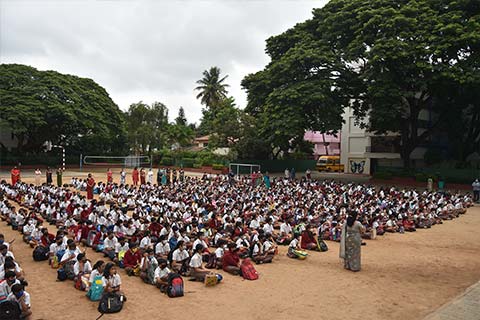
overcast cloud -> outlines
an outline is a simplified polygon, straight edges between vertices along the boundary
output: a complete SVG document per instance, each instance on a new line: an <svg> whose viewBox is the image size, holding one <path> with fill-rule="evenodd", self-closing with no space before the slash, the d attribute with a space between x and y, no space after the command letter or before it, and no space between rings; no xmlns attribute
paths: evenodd
<svg viewBox="0 0 480 320"><path fill-rule="evenodd" d="M104 87L121 109L126 110L130 104L142 100L147 103L161 101L169 107L171 120L176 116L180 105L185 108L189 122L197 122L201 116L201 105L195 98L195 81L202 77L202 72L212 66L219 66L223 73L229 75L230 93L236 100L238 106L245 107L246 96L239 83L246 74L262 69L269 60L265 52L265 41L269 36L281 33L296 24L310 18L312 9L323 6L327 0L293 1L128 1L50 1L0 0L0 57L2 63L17 63L29 65L41 70L51 70L91 78Z"/></svg>

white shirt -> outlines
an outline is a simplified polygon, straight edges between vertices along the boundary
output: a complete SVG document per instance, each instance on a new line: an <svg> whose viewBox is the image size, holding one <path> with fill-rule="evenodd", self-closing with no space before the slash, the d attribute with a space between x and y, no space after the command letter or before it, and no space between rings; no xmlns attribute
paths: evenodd
<svg viewBox="0 0 480 320"><path fill-rule="evenodd" d="M73 270L74 268L74 274L77 275L81 272L85 273L89 273L92 271L92 267L89 261L87 261L84 263L84 267L83 270L80 270L80 263L77 261L74 265Z"/></svg>
<svg viewBox="0 0 480 320"><path fill-rule="evenodd" d="M297 247L299 242L298 239L294 239L290 242L289 247L291 248L295 248Z"/></svg>
<svg viewBox="0 0 480 320"><path fill-rule="evenodd" d="M173 261L179 262L184 260L188 258L189 256L188 252L184 249L183 250L177 249L173 252L173 253L172 257Z"/></svg>
<svg viewBox="0 0 480 320"><path fill-rule="evenodd" d="M192 268L201 268L202 266L202 257L198 252L194 254L191 259L189 265Z"/></svg>
<svg viewBox="0 0 480 320"><path fill-rule="evenodd" d="M111 276L107 279L104 277L103 281L105 286L108 284L111 287L117 287L121 285L121 279L119 274L113 274L115 275Z"/></svg>
<svg viewBox="0 0 480 320"><path fill-rule="evenodd" d="M155 254L160 255L165 255L169 253L170 251L170 247L168 243L162 244L162 242L160 242L156 245L155 250Z"/></svg>
<svg viewBox="0 0 480 320"><path fill-rule="evenodd" d="M168 267L166 267L163 269L162 269L159 267L158 266L155 270L154 277L155 279L160 278L160 279L165 277L166 276L171 272Z"/></svg>
<svg viewBox="0 0 480 320"><path fill-rule="evenodd" d="M24 293L23 293L25 297L24 299L24 303L30 308L31 307L31 303L30 296L28 292L24 291ZM12 301L14 301L20 304L20 299L19 301L13 293L10 293L7 299L7 300Z"/></svg>

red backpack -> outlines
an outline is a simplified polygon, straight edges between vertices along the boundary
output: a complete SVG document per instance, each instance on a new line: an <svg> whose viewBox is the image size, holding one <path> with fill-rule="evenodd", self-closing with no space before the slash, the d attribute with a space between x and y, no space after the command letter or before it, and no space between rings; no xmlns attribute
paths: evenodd
<svg viewBox="0 0 480 320"><path fill-rule="evenodd" d="M167 295L171 298L184 296L184 286L182 277L178 274L174 273L172 273L168 275L168 280Z"/></svg>
<svg viewBox="0 0 480 320"><path fill-rule="evenodd" d="M242 276L244 279L249 280L257 280L259 277L258 273L251 262L252 261L248 258L247 258L243 260L240 267L241 268Z"/></svg>

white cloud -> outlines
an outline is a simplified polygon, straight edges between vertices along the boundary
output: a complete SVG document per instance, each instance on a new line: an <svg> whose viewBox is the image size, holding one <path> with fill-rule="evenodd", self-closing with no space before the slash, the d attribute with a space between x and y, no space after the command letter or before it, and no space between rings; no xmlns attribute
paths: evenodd
<svg viewBox="0 0 480 320"><path fill-rule="evenodd" d="M262 69L269 60L264 52L266 39L270 36L281 33L296 24L310 18L312 9L324 5L326 0L312 1L123 1L0 1L0 57L2 63L18 63L30 65L41 70L49 69L91 78L107 89L114 101L125 111L131 103L141 100L148 103L159 100L169 107L171 120L175 117L180 105L185 108L188 121L197 122L201 115L201 107L194 91L195 81L201 78L203 70L213 66L221 67L223 73L229 75L230 93L236 98L238 106L243 107L246 103L246 94L241 90L240 82L246 74Z"/></svg>

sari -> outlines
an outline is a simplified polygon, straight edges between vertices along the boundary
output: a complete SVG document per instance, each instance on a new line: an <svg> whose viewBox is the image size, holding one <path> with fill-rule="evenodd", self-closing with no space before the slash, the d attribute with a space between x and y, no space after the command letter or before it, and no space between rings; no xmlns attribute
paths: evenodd
<svg viewBox="0 0 480 320"><path fill-rule="evenodd" d="M360 271L361 267L361 231L363 227L359 221L355 221L352 227L348 227L346 223L343 225L340 246L340 258L344 259L344 268L349 270L356 271Z"/></svg>

